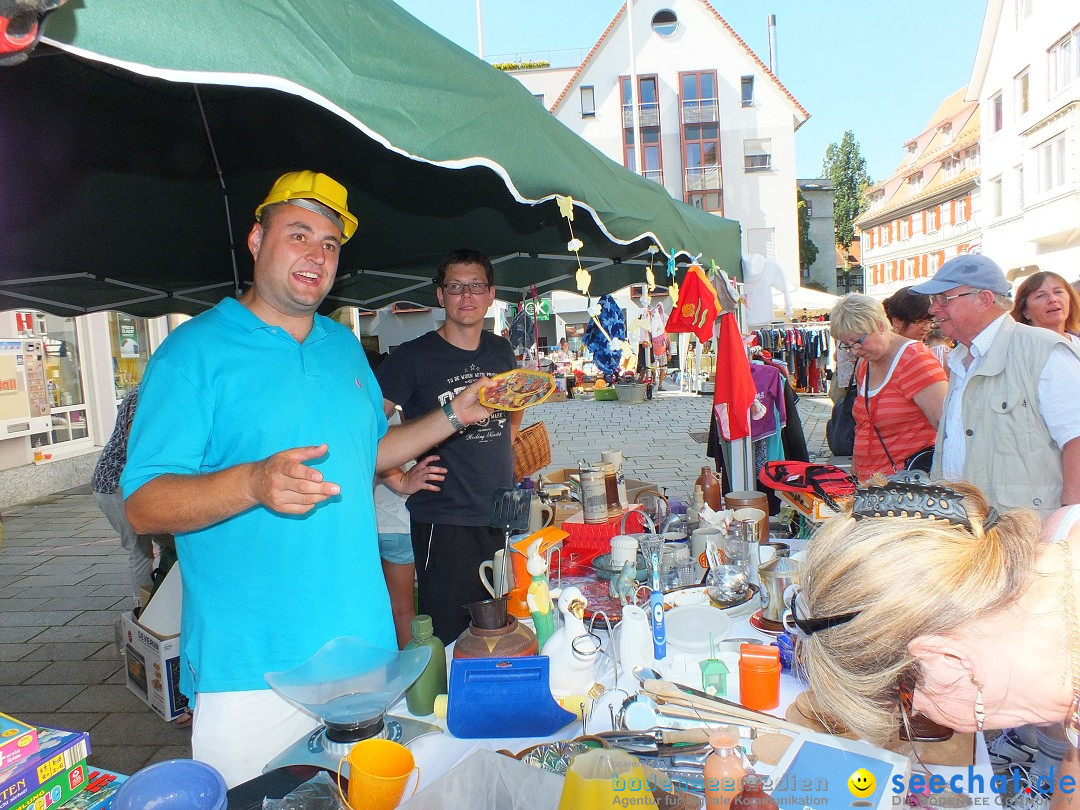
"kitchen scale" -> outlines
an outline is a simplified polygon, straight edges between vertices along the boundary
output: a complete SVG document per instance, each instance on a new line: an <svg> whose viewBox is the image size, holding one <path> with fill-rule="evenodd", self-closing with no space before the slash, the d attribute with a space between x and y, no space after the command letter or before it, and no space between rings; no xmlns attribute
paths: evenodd
<svg viewBox="0 0 1080 810"><path fill-rule="evenodd" d="M288 747L263 768L265 772L288 765L315 765L336 772L342 759L361 740L376 738L386 739L406 745L422 736L443 731L440 727L408 717L388 716L387 712L422 673L432 653L426 646L400 651L375 647L355 636L333 638L307 661L291 670L266 673L266 681L275 693L293 705L319 718L321 725Z"/></svg>

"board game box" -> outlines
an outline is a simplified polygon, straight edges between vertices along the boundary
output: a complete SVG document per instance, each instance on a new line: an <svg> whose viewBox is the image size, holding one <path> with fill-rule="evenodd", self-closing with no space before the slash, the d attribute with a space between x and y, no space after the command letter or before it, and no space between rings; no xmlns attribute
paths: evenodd
<svg viewBox="0 0 1080 810"><path fill-rule="evenodd" d="M16 801L11 810L46 810L46 808L56 808L62 803L71 799L82 792L87 784L87 769L85 759L57 774L36 789L32 791L30 795Z"/></svg>
<svg viewBox="0 0 1080 810"><path fill-rule="evenodd" d="M86 759L90 751L89 737L87 733L40 727L37 731L38 751L27 759L0 770L0 810L19 807L25 799L63 772L67 771Z"/></svg>
<svg viewBox="0 0 1080 810"><path fill-rule="evenodd" d="M37 729L5 714L0 713L0 771L21 761L25 760L38 751L38 738Z"/></svg>
<svg viewBox="0 0 1080 810"><path fill-rule="evenodd" d="M62 805L56 810L108 810L111 806L116 792L128 777L105 769L88 766L88 777L85 789Z"/></svg>

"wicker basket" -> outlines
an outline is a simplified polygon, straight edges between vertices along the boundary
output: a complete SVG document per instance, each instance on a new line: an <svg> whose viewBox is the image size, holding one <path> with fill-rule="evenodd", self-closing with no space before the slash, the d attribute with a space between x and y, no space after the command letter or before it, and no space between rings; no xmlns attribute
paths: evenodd
<svg viewBox="0 0 1080 810"><path fill-rule="evenodd" d="M551 447L549 438L544 422L537 422L519 431L516 439L513 444L514 462L514 474L515 480L520 480L537 472L551 463Z"/></svg>

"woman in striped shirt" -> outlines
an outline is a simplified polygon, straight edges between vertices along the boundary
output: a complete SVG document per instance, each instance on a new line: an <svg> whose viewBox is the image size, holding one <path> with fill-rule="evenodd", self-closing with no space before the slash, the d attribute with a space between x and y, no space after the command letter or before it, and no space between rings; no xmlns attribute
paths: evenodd
<svg viewBox="0 0 1080 810"><path fill-rule="evenodd" d="M853 408L856 430L852 470L861 481L876 473L890 474L906 467L909 458L934 444L947 388L947 377L939 362L922 342L904 337L894 332L880 302L862 294L850 294L840 299L830 313L830 331L841 348L847 348L857 360L858 397Z"/></svg>

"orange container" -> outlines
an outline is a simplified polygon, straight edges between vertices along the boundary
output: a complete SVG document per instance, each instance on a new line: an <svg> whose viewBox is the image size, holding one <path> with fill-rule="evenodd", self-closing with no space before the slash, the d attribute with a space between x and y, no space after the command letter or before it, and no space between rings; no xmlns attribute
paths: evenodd
<svg viewBox="0 0 1080 810"><path fill-rule="evenodd" d="M741 645L739 666L740 688L740 702L747 708L762 711L773 709L779 706L780 673L781 669L778 647L772 646L745 644Z"/></svg>

